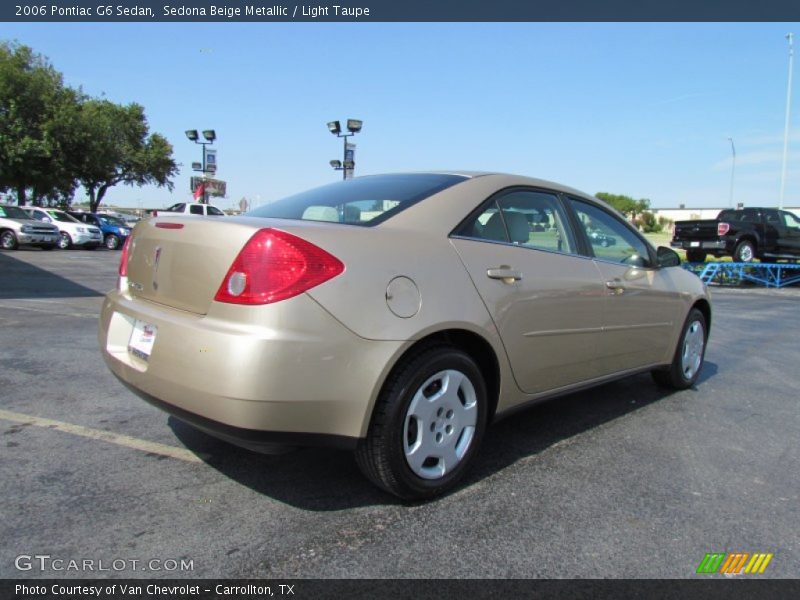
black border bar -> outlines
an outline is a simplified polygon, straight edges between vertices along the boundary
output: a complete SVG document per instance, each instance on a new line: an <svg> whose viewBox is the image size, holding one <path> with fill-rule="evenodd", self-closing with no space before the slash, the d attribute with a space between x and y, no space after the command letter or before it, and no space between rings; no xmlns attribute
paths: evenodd
<svg viewBox="0 0 800 600"><path fill-rule="evenodd" d="M344 600L390 598L394 600L415 600L457 598L484 600L503 598L547 599L552 598L587 599L605 599L646 598L650 600L700 598L709 600L732 599L796 598L800 593L800 580L738 579L715 578L709 579L661 580L646 579L624 580L432 580L428 579L334 580L317 580L299 579L271 580L188 579L172 580L120 579L4 580L0 581L0 597L5 599L74 600L89 598L112 600L127 598L158 600L214 600L226 598L248 600L280 599L285 600L329 599ZM122 593L122 586L143 588L141 594ZM238 593L219 593L226 588L238 588ZM26 586L29 593L20 593L18 586ZM74 589L85 589L87 592L75 593ZM38 593L30 593L31 588L38 588Z"/></svg>
<svg viewBox="0 0 800 600"><path fill-rule="evenodd" d="M771 22L800 21L800 2L795 0L615 0L340 0L300 3L296 0L274 0L270 3L253 0L92 0L6 0L0 4L0 21L21 22L354 22L641 22Z"/></svg>

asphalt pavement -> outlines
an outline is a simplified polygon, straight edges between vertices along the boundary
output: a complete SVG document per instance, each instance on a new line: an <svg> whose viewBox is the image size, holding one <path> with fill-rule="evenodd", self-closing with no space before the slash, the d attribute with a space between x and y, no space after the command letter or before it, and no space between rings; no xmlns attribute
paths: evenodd
<svg viewBox="0 0 800 600"><path fill-rule="evenodd" d="M119 251L51 251L25 250L0 254L0 577L112 577L381 578L388 577L503 578L577 577L692 578L706 552L762 552L775 554L763 577L796 577L800 571L800 411L797 404L800 385L800 289L713 289L714 315L706 363L696 388L672 394L657 388L645 374L541 404L490 428L475 467L459 490L427 504L405 504L379 491L362 477L350 453L307 448L278 456L264 456L233 447L196 431L141 401L117 382L104 366L97 343L97 317L104 292L114 286ZM94 569L68 569L71 560L89 560Z"/></svg>

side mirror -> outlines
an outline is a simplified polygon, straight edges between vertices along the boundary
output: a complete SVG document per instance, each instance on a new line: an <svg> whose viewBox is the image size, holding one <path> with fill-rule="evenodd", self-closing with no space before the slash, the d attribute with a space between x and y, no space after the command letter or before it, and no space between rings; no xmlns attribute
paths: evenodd
<svg viewBox="0 0 800 600"><path fill-rule="evenodd" d="M677 252L676 252L670 248L661 246L657 248L657 267L662 268L680 266L681 262L680 257Z"/></svg>

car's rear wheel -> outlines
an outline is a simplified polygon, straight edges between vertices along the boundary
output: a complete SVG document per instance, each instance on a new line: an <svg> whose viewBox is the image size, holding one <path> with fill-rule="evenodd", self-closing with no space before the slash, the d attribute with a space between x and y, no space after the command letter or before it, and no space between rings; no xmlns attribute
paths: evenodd
<svg viewBox="0 0 800 600"><path fill-rule="evenodd" d="M57 245L60 249L64 250L65 249L69 249L72 245L72 241L70 235L66 232L61 232L59 238Z"/></svg>
<svg viewBox="0 0 800 600"><path fill-rule="evenodd" d="M752 262L756 256L755 246L750 240L743 240L736 247L733 256L734 262Z"/></svg>
<svg viewBox="0 0 800 600"><path fill-rule="evenodd" d="M356 452L357 462L366 476L381 488L404 499L421 499L433 497L453 487L464 475L477 452L486 425L487 393L482 374L473 360L465 352L450 346L435 346L407 359L390 375L378 399L366 438L360 442Z"/></svg>
<svg viewBox="0 0 800 600"><path fill-rule="evenodd" d="M690 262L695 262L699 263L701 262L705 262L707 255L706 251L698 250L690 250L692 249L686 251L687 260Z"/></svg>
<svg viewBox="0 0 800 600"><path fill-rule="evenodd" d="M18 241L14 232L10 230L4 230L0 235L0 248L7 250L15 250L18 246Z"/></svg>
<svg viewBox="0 0 800 600"><path fill-rule="evenodd" d="M118 236L114 234L108 234L105 239L105 244L106 248L110 250L114 250L118 248L120 244L120 240Z"/></svg>
<svg viewBox="0 0 800 600"><path fill-rule="evenodd" d="M652 371L653 379L661 386L676 389L686 389L692 386L696 381L703 365L707 336L707 330L706 319L701 311L695 308L690 311L686 320L671 364L668 369Z"/></svg>

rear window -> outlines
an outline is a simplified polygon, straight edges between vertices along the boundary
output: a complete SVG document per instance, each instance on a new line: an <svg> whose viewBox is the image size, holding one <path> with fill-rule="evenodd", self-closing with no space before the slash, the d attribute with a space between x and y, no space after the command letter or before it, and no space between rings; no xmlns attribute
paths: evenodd
<svg viewBox="0 0 800 600"><path fill-rule="evenodd" d="M258 208L248 213L247 216L287 219L334 222L365 226L372 226L388 219L416 203L428 197L467 179L463 176L443 174L404 174L367 176L335 183L310 190Z"/></svg>
<svg viewBox="0 0 800 600"><path fill-rule="evenodd" d="M733 221L756 222L758 221L758 213L754 210L748 210L724 210L719 213L718 220L724 221L726 220Z"/></svg>

